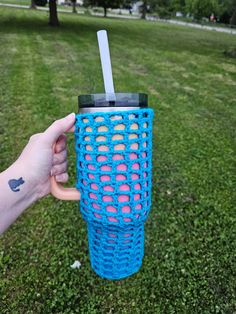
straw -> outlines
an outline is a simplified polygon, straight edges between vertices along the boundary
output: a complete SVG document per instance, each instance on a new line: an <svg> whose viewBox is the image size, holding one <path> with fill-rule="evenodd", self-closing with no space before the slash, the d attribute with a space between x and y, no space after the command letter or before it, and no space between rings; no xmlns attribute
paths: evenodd
<svg viewBox="0 0 236 314"><path fill-rule="evenodd" d="M107 32L106 30L101 30L97 32L97 34L98 42L100 54L101 64L102 68L103 76L105 91L108 100L115 100L115 94L113 80L111 63L109 47L108 41Z"/></svg>

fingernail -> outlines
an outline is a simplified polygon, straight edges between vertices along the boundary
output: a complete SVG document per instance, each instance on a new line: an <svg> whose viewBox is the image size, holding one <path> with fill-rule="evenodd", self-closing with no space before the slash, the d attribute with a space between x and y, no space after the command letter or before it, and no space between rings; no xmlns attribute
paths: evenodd
<svg viewBox="0 0 236 314"><path fill-rule="evenodd" d="M74 119L75 113L72 113L66 116L67 119L72 119L72 116Z"/></svg>

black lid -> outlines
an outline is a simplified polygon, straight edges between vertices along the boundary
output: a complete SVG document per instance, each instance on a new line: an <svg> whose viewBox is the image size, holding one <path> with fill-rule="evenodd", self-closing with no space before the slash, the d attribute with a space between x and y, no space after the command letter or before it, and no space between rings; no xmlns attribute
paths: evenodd
<svg viewBox="0 0 236 314"><path fill-rule="evenodd" d="M148 105L148 98L147 94L141 93L115 93L113 94L94 94L82 95L78 96L79 108L98 107L147 107Z"/></svg>

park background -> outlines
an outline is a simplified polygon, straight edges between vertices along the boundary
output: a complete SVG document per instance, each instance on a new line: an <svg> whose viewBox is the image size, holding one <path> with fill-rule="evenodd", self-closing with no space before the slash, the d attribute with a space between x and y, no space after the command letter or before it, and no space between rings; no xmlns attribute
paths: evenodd
<svg viewBox="0 0 236 314"><path fill-rule="evenodd" d="M141 270L133 276L121 281L109 281L98 277L91 269L89 261L86 226L81 217L76 203L59 201L49 196L30 207L0 239L0 313L234 313L236 309L235 284L236 280L235 259L236 235L235 193L236 61L234 54L236 43L236 35L167 24L157 20L110 18L96 17L86 14L58 13L60 27L49 26L49 13L45 11L0 7L0 171L6 169L17 157L32 134L43 131L53 121L73 111L77 113L77 95L104 91L96 35L98 29L107 29L109 38L116 91L148 92L150 105L155 111L153 131L153 185L152 210L145 226L145 255ZM68 138L70 186L75 183L75 160L73 136ZM70 266L76 260L81 261L81 268L73 270Z"/></svg>

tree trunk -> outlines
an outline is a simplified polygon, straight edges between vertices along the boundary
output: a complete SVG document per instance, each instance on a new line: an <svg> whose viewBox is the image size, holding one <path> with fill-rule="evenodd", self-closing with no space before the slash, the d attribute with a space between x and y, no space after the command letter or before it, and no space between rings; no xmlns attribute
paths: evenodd
<svg viewBox="0 0 236 314"><path fill-rule="evenodd" d="M36 9L36 7L35 0L31 0L30 10L31 9Z"/></svg>
<svg viewBox="0 0 236 314"><path fill-rule="evenodd" d="M232 15L230 19L230 24L232 25L236 25L236 7L235 7Z"/></svg>
<svg viewBox="0 0 236 314"><path fill-rule="evenodd" d="M49 0L49 25L54 26L59 26L59 22L57 14L57 5L56 0Z"/></svg>
<svg viewBox="0 0 236 314"><path fill-rule="evenodd" d="M73 13L77 13L76 8L76 0L74 1L72 1L73 11Z"/></svg>
<svg viewBox="0 0 236 314"><path fill-rule="evenodd" d="M142 13L141 17L142 19L146 19L147 7L147 0L144 0L143 3L142 9Z"/></svg>
<svg viewBox="0 0 236 314"><path fill-rule="evenodd" d="M104 7L104 17L108 16L107 15L107 7Z"/></svg>

